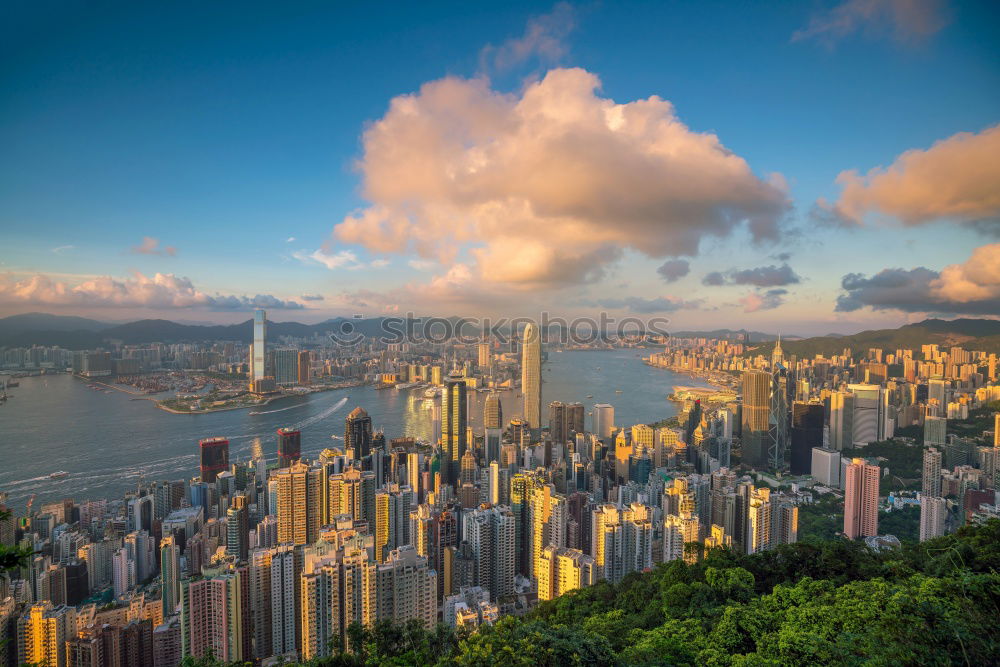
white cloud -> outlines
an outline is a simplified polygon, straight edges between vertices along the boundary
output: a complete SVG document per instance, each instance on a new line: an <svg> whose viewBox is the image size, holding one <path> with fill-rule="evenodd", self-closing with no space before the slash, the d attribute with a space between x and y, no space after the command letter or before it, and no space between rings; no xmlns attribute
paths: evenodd
<svg viewBox="0 0 1000 667"><path fill-rule="evenodd" d="M197 289L189 279L171 274L157 273L151 277L135 271L131 277L122 279L109 276L100 276L75 284L58 280L43 274L38 274L19 280L11 273L0 276L0 303L63 306L116 307L141 307L157 309L192 308L203 308L211 310L228 310L264 307L283 309L302 309L302 305L296 302L283 300L270 295L257 295L253 297L228 295L209 295Z"/></svg>
<svg viewBox="0 0 1000 667"><path fill-rule="evenodd" d="M726 149L714 134L692 132L676 116L670 103L655 96L621 105L597 95L598 77L581 69L555 69L516 96L493 91L484 79L447 78L425 84L417 94L395 97L386 115L369 127L364 136L364 155L359 164L370 206L347 217L333 229L336 239L382 253L417 254L423 262L432 260L461 271L478 284L526 290L577 284L600 278L628 247L651 257L695 255L703 238L727 236L744 228L757 240L774 239L789 203L782 178L759 179L743 159ZM440 285L457 285L452 271L435 279Z"/></svg>
<svg viewBox="0 0 1000 667"><path fill-rule="evenodd" d="M286 243L290 243L296 241L296 237L292 236L291 236L286 239Z"/></svg>
<svg viewBox="0 0 1000 667"><path fill-rule="evenodd" d="M415 270L422 271L428 271L433 269L439 265L436 262L428 260L414 259L407 262L408 265Z"/></svg>
<svg viewBox="0 0 1000 667"><path fill-rule="evenodd" d="M293 253L293 257L304 263L318 263L323 265L330 270L342 269L353 270L360 269L364 266L353 251L348 250L344 250L334 253L329 253L321 249L312 252L304 251L297 251Z"/></svg>
<svg viewBox="0 0 1000 667"><path fill-rule="evenodd" d="M306 264L318 263L331 270L358 270L367 268L374 269L386 268L392 262L384 258L378 258L367 263L361 260L354 251L346 249L335 252L330 252L322 248L312 252L306 251L297 251L292 254L294 258Z"/></svg>
<svg viewBox="0 0 1000 667"><path fill-rule="evenodd" d="M62 254L69 251L74 249L76 247L73 245L62 245L55 247L51 248L51 252L55 254Z"/></svg>

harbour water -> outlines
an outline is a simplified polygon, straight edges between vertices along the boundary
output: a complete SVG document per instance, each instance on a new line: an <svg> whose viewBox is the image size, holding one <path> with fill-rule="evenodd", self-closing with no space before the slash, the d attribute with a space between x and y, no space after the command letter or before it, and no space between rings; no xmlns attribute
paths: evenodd
<svg viewBox="0 0 1000 667"><path fill-rule="evenodd" d="M342 445L330 435L343 436L344 416L357 405L363 407L388 439L405 436L429 440L432 430L430 400L424 398L423 390L378 389L366 386L280 399L261 411L265 414L251 415L249 409L194 415L170 414L123 392L92 390L85 381L64 374L23 378L9 401L0 406L0 490L9 493L9 504L20 509L32 493L37 494L36 503L71 497L77 500L119 497L142 480L190 478L198 473L198 439L217 436L230 438L230 460L249 457L253 442L259 438L267 457L276 457L276 430L282 426L302 429L302 455L312 457L326 447ZM676 414L676 406L666 399L675 385L708 386L699 380L644 365L639 355L647 350L552 352L543 368L543 419L547 418L544 406L550 401L583 402L589 412L595 403L611 403L616 409L616 425L653 422ZM501 396L505 421L520 415L520 397L508 391ZM484 393L470 392L470 420L474 428L481 425ZM49 479L49 474L58 470L70 472L64 479Z"/></svg>

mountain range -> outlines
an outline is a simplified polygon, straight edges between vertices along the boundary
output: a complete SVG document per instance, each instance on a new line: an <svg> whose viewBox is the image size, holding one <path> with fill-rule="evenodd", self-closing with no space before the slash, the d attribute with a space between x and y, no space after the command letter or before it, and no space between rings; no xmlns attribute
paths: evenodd
<svg viewBox="0 0 1000 667"><path fill-rule="evenodd" d="M252 342L252 320L230 325L208 325L186 324L160 319L148 319L120 324L104 322L86 318L38 313L28 313L0 318L0 347L27 347L33 345L56 345L70 349L94 349L115 340L127 344L226 341ZM1000 320L962 319L951 320L929 319L894 329L870 330L851 335L831 335L807 338L783 335L782 344L787 354L810 357L816 354L832 355L848 347L856 352L872 347L887 349L914 348L926 343L937 343L943 346L960 345L968 349L1000 351ZM380 317L359 319L338 317L315 324L268 321L268 338L325 336L332 332L356 332L369 336L383 332L387 318ZM707 331L673 331L675 337L735 338L746 332L742 330L718 329ZM750 335L751 343L771 343L778 337L774 334L752 331ZM445 318L455 323L459 318Z"/></svg>
<svg viewBox="0 0 1000 667"><path fill-rule="evenodd" d="M849 347L856 356L870 348L880 348L887 351L898 349L913 349L918 352L922 344L937 344L942 347L960 346L964 349L1000 353L1000 320L978 319L959 319L951 320L930 319L906 325L893 329L867 330L852 335L815 337L798 340L781 340L785 356L794 354L800 358L812 357L817 354L828 356L839 353ZM758 346L754 352L761 352L765 346Z"/></svg>

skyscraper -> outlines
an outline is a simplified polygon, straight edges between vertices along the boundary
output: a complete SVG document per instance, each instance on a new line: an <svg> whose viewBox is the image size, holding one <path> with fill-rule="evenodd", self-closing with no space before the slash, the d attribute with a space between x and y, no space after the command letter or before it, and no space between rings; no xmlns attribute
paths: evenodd
<svg viewBox="0 0 1000 667"><path fill-rule="evenodd" d="M437 572L429 567L427 558L418 555L414 547L410 545L406 545L390 552L385 563L378 565L376 571L376 588L377 620L391 620L401 624L411 620L417 620L428 630L436 624L438 608L437 583Z"/></svg>
<svg viewBox="0 0 1000 667"><path fill-rule="evenodd" d="M523 330L522 347L522 377L523 417L532 429L540 429L541 425L541 341L539 331L534 323L528 323Z"/></svg>
<svg viewBox="0 0 1000 667"><path fill-rule="evenodd" d="M253 327L253 335L251 367L251 384L253 390L256 382L262 380L267 376L266 367L267 352L266 347L266 313L263 309L254 310Z"/></svg>
<svg viewBox="0 0 1000 667"><path fill-rule="evenodd" d="M662 545L663 553L662 559L666 562L673 560L683 559L692 563L696 558L696 553L685 553L685 544L699 541L699 520L697 516L693 516L690 511L684 511L680 514L666 514L664 518L664 528Z"/></svg>
<svg viewBox="0 0 1000 667"><path fill-rule="evenodd" d="M347 469L342 473L332 475L327 482L328 486L328 513L323 523L332 523L337 515L347 514L357 521L364 520L372 524L375 520L375 494L377 486L374 472L360 470L352 466Z"/></svg>
<svg viewBox="0 0 1000 667"><path fill-rule="evenodd" d="M538 581L538 600L551 600L570 591L594 585L598 579L596 563L593 557L585 554L577 549L551 545L542 550L536 568L536 577Z"/></svg>
<svg viewBox="0 0 1000 667"><path fill-rule="evenodd" d="M845 494L844 532L850 540L862 536L878 536L878 506L880 469L878 465L872 465L860 458L856 458L846 467Z"/></svg>
<svg viewBox="0 0 1000 667"><path fill-rule="evenodd" d="M277 505L278 539L279 543L290 543L301 545L314 543L318 537L320 525L322 470L318 468L312 468L298 461L287 468L276 470L271 478L277 481Z"/></svg>
<svg viewBox="0 0 1000 667"><path fill-rule="evenodd" d="M943 498L934 496L922 495L920 501L920 517L919 538L920 542L937 537L943 536L945 532L945 523L947 512L947 501Z"/></svg>
<svg viewBox="0 0 1000 667"><path fill-rule="evenodd" d="M251 611L249 607L249 576L246 567L230 570L218 566L210 571L206 570L203 578L186 580L181 585L181 615L182 651L185 656L204 657L210 653L216 658L225 662L250 660L253 642L251 630Z"/></svg>
<svg viewBox="0 0 1000 667"><path fill-rule="evenodd" d="M609 404L596 404L593 408L593 412L592 416L593 422L592 430L597 437L605 441L606 444L610 444L610 439L612 435L614 427L615 415L613 406Z"/></svg>
<svg viewBox="0 0 1000 667"><path fill-rule="evenodd" d="M390 552L399 547L410 543L409 517L412 501L412 491L409 486L400 486L396 484L391 484L386 488L376 491L375 496L375 513L374 530L375 560L380 563L385 562Z"/></svg>
<svg viewBox="0 0 1000 667"><path fill-rule="evenodd" d="M201 482L214 483L218 475L229 468L229 440L221 437L203 439L199 441L200 457L200 466Z"/></svg>
<svg viewBox="0 0 1000 667"><path fill-rule="evenodd" d="M270 352L268 356L269 361L269 365L273 370L275 383L280 386L289 386L297 384L298 378L298 350L292 349L278 349Z"/></svg>
<svg viewBox="0 0 1000 667"><path fill-rule="evenodd" d="M180 567L180 549L173 536L167 535L160 540L160 556L161 592L163 616L167 617L174 614L179 601L181 572Z"/></svg>
<svg viewBox="0 0 1000 667"><path fill-rule="evenodd" d="M297 381L299 385L308 385L311 381L311 356L309 351L305 350L298 352L297 367Z"/></svg>
<svg viewBox="0 0 1000 667"><path fill-rule="evenodd" d="M478 354L477 365L481 372L491 368L492 364L492 355L489 342L480 342L477 347L477 356Z"/></svg>
<svg viewBox="0 0 1000 667"><path fill-rule="evenodd" d="M299 460L301 456L301 435L300 431L286 428L279 428L277 431L277 438L278 468L287 468L294 462Z"/></svg>
<svg viewBox="0 0 1000 667"><path fill-rule="evenodd" d="M453 372L445 381L441 398L442 418L442 482L458 487L460 474L460 460L467 447L467 404L465 379Z"/></svg>
<svg viewBox="0 0 1000 667"><path fill-rule="evenodd" d="M787 371L783 363L779 339L776 346L771 375L772 379L771 384L769 422L769 438L767 456L768 467L774 470L783 470L785 466L785 461L789 448L788 376Z"/></svg>
<svg viewBox="0 0 1000 667"><path fill-rule="evenodd" d="M38 664L50 667L63 667L67 666L65 642L76 635L76 609L63 605L54 607L50 601L41 601L30 606L23 616L17 620L17 664Z"/></svg>
<svg viewBox="0 0 1000 667"><path fill-rule="evenodd" d="M853 447L854 396L849 392L836 391L830 394L830 405L829 426L830 430L829 447L834 450L839 451Z"/></svg>
<svg viewBox="0 0 1000 667"><path fill-rule="evenodd" d="M854 396L852 427L852 443L854 447L863 447L872 442L878 441L883 428L882 399L882 389L879 385L856 384L849 384L848 388Z"/></svg>
<svg viewBox="0 0 1000 667"><path fill-rule="evenodd" d="M769 419L771 412L771 393L772 375L764 370L750 369L743 372L742 383L742 442L743 462L755 468L766 468L768 464Z"/></svg>
<svg viewBox="0 0 1000 667"><path fill-rule="evenodd" d="M923 451L922 474L922 496L927 497L941 497L941 489L942 455L941 451L934 447L929 447Z"/></svg>
<svg viewBox="0 0 1000 667"><path fill-rule="evenodd" d="M241 492L233 497L230 508L226 511L226 550L228 554L236 557L239 562L245 562L248 556L249 544L249 510L247 496Z"/></svg>
<svg viewBox="0 0 1000 667"><path fill-rule="evenodd" d="M794 402L792 408L792 424L790 436L791 445L790 472L794 475L804 475L810 473L813 447L823 447L824 406L820 403L814 403Z"/></svg>
<svg viewBox="0 0 1000 667"><path fill-rule="evenodd" d="M925 445L946 445L947 423L946 417L926 416L924 423L924 441Z"/></svg>
<svg viewBox="0 0 1000 667"><path fill-rule="evenodd" d="M496 600L514 593L515 562L515 529L513 512L505 507L484 507L463 512L463 537L470 547L473 555L473 580L475 584L489 591L491 599Z"/></svg>
<svg viewBox="0 0 1000 667"><path fill-rule="evenodd" d="M492 392L487 395L484 406L484 429L501 429L503 426L503 412L499 392Z"/></svg>
<svg viewBox="0 0 1000 667"><path fill-rule="evenodd" d="M344 447L355 460L361 460L370 455L373 437L372 420L364 409L358 406L348 414L345 421Z"/></svg>
<svg viewBox="0 0 1000 667"><path fill-rule="evenodd" d="M566 405L560 401L553 401L548 405L549 413L549 436L552 442L559 443L564 443L567 437L566 426Z"/></svg>

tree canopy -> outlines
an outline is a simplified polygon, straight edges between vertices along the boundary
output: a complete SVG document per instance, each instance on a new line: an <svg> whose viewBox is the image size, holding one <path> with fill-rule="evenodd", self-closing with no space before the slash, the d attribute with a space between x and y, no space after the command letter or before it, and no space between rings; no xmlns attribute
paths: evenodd
<svg viewBox="0 0 1000 667"><path fill-rule="evenodd" d="M371 628L352 626L348 641L354 652L339 647L331 657L309 662L310 667L353 665L418 665L463 666L496 665L706 665L710 666L888 664L966 665L995 664L1000 651L1000 634L995 631L1000 612L1000 519L966 527L951 535L877 554L862 543L842 539L799 543L748 556L724 548L711 550L702 561L690 565L680 560L658 565L652 572L628 575L620 584L600 583L542 604L525 618L509 617L472 633L455 631L442 625L428 631L416 624L380 623ZM220 662L188 660L188 667L217 667Z"/></svg>

